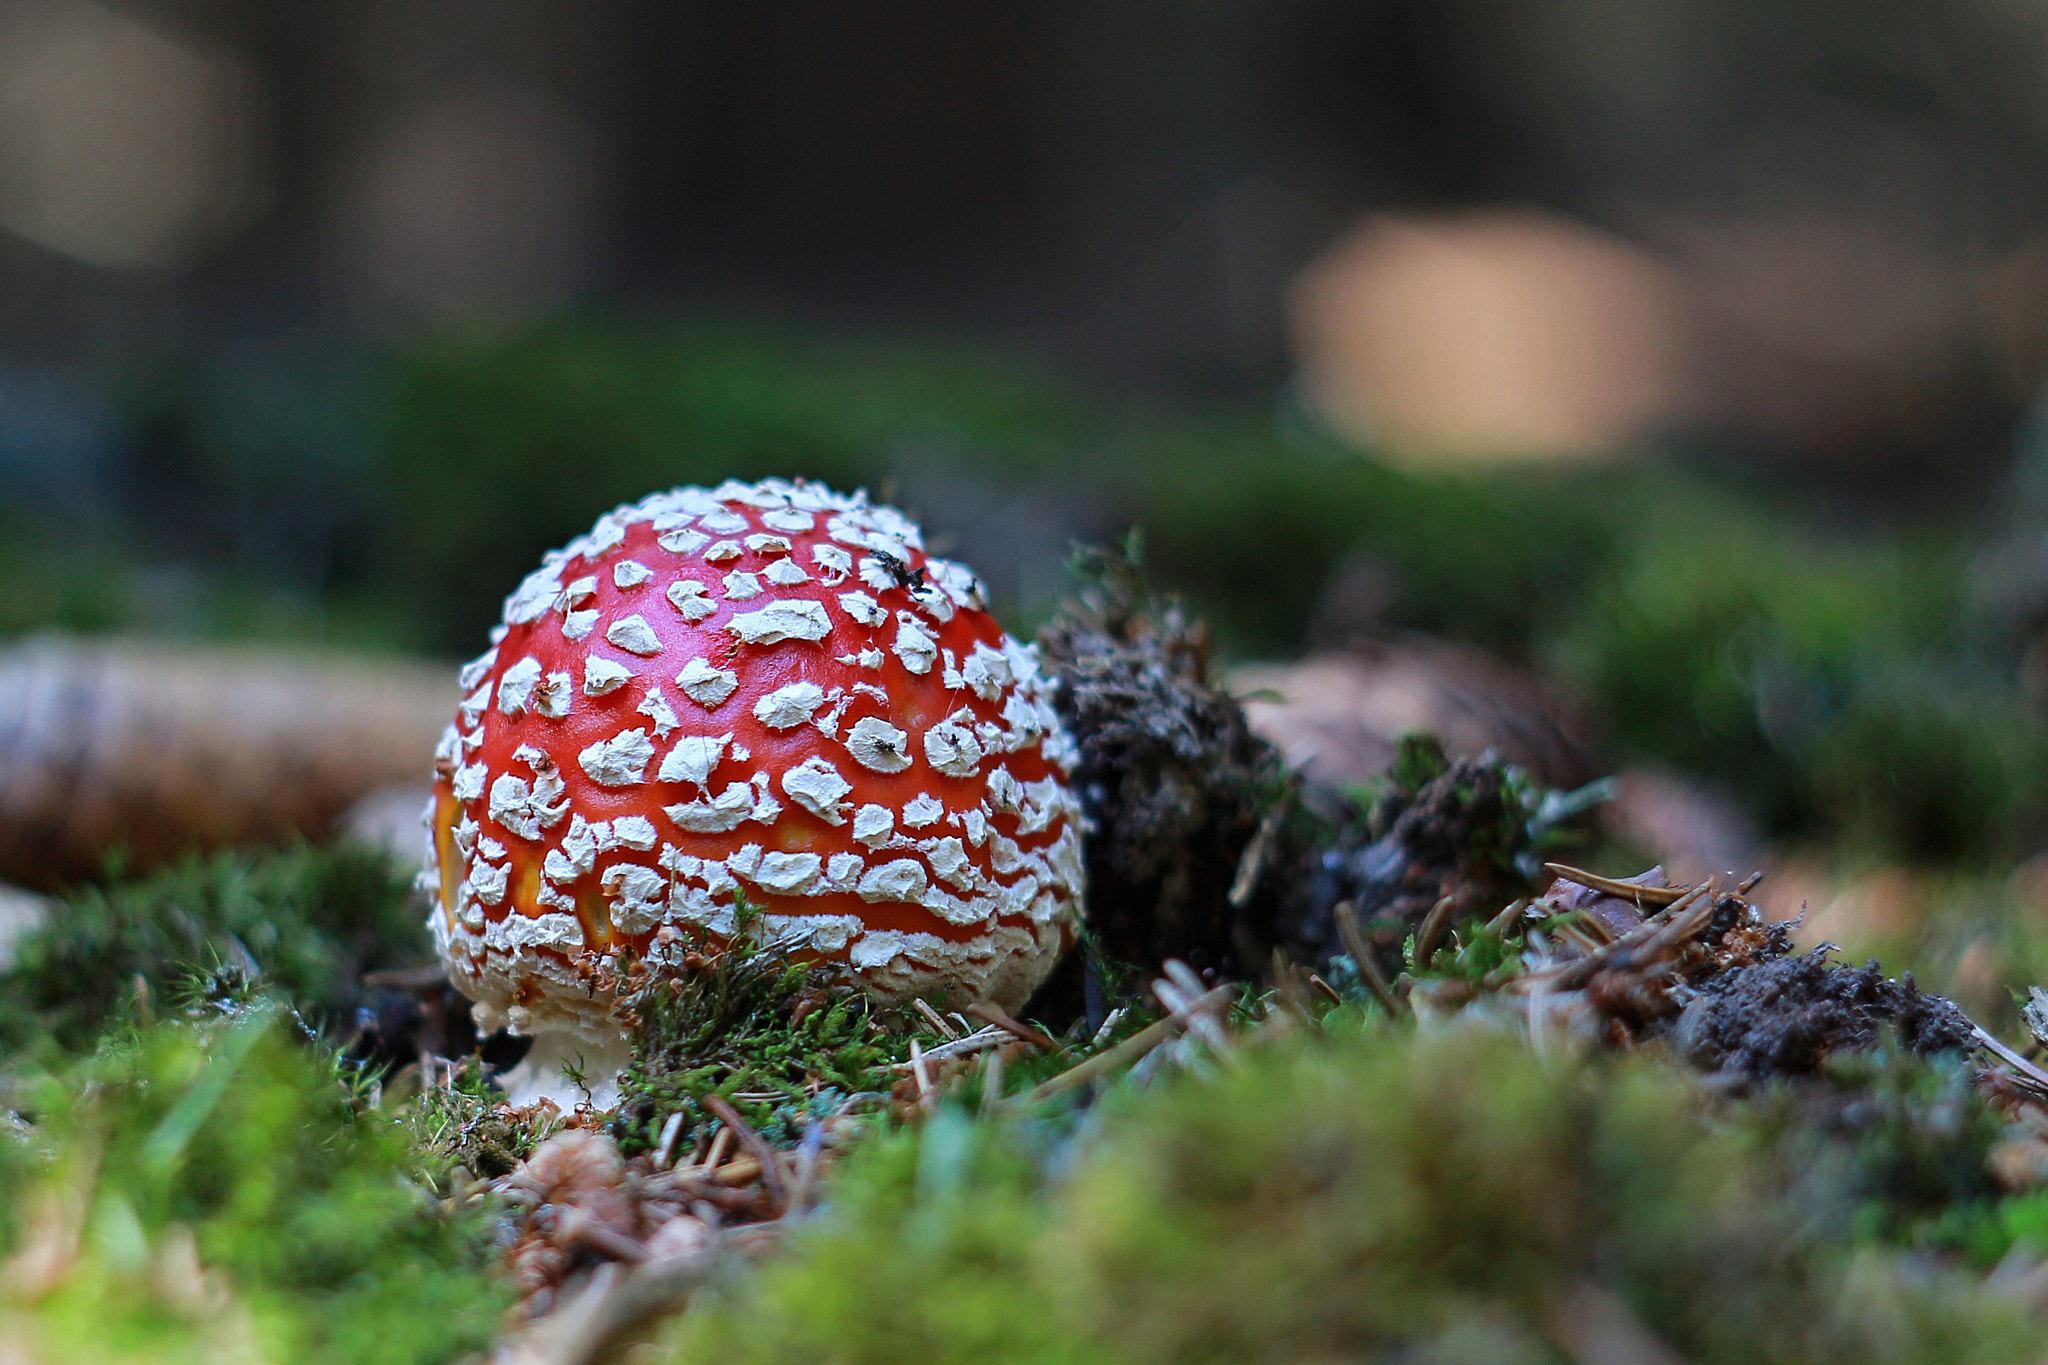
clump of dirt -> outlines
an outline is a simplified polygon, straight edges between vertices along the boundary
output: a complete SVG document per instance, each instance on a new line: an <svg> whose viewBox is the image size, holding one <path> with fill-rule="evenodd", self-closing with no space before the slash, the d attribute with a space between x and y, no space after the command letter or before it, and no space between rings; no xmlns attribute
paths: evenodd
<svg viewBox="0 0 2048 1365"><path fill-rule="evenodd" d="M1277 939L1295 960L1325 965L1344 951L1334 921L1335 906L1349 902L1384 971L1398 971L1402 943L1441 901L1451 899L1451 922L1491 918L1507 903L1536 889L1542 851L1572 842L1571 829L1603 797L1604 787L1563 794L1535 787L1524 774L1490 754L1451 761L1433 735L1404 736L1384 786L1363 817L1342 821L1318 840L1294 824L1298 892L1281 913Z"/></svg>
<svg viewBox="0 0 2048 1365"><path fill-rule="evenodd" d="M1263 979L1272 971L1276 949L1290 961L1325 970L1345 951L1336 927L1335 907L1348 901L1384 968L1398 971L1402 942L1446 896L1456 903L1454 919L1497 913L1504 902L1537 889L1541 854L1603 798L1605 786L1553 793L1490 753L1451 762L1436 737L1417 734L1398 740L1393 770L1375 795L1336 790L1289 773L1278 749L1253 732L1242 705L1210 680L1205 631L1173 602L1153 598L1129 554L1091 549L1078 565L1087 585L1039 635L1049 668L1061 681L1054 700L1079 749L1075 782L1092 828L1086 852L1089 894L1088 1015L1096 1022L1123 966L1136 978L1176 958L1210 978ZM1041 1019L1080 1013L1081 971L1064 971L1032 1004Z"/></svg>
<svg viewBox="0 0 2048 1365"><path fill-rule="evenodd" d="M1769 921L1741 890L1719 892L1670 886L1661 865L1629 879L1602 879L1596 888L1573 879L1588 875L1568 868L1522 913L1526 965L1531 951L1546 963L1519 984L1525 987L1537 979L1579 987L1563 1008L1567 1014L1583 1012L1582 1026L1614 1047L1627 1047L1666 1035L1703 984L1729 972L1784 957L1791 951L1791 924Z"/></svg>
<svg viewBox="0 0 2048 1365"><path fill-rule="evenodd" d="M1671 1038L1681 1053L1703 1069L1754 1078L1815 1074L1833 1053L1868 1051L1886 1031L1895 1032L1901 1045L1919 1055L1973 1048L1975 1039L1972 1023L1948 1000L1919 990L1908 975L1903 981L1887 980L1874 960L1860 969L1832 962L1826 945L1804 954L1740 966L1704 981L1678 1021Z"/></svg>
<svg viewBox="0 0 2048 1365"><path fill-rule="evenodd" d="M1262 970L1269 949L1271 910L1241 893L1232 904L1241 862L1267 816L1287 799L1278 751L1252 733L1238 702L1210 683L1206 630L1175 603L1152 599L1128 555L1088 550L1081 566L1091 581L1040 634L1040 643L1060 683L1054 703L1080 750L1074 781L1093 828L1086 851L1090 920L1096 951L1112 960L1151 968L1169 957L1241 979Z"/></svg>

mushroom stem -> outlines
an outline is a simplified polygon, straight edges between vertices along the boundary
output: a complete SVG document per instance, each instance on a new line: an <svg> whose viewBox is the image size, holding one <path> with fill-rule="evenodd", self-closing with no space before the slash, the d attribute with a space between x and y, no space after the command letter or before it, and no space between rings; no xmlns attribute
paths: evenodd
<svg viewBox="0 0 2048 1365"><path fill-rule="evenodd" d="M621 1034L597 1039L579 1031L564 1029L535 1032L527 1057L500 1079L510 1105L523 1108L546 1098L567 1113L586 1106L599 1111L614 1109L620 1100L618 1084L621 1073L631 1059L630 1041Z"/></svg>

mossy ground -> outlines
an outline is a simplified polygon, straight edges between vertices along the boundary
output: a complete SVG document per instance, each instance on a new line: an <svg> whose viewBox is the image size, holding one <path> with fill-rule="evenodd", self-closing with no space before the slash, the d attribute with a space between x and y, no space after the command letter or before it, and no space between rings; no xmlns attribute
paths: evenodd
<svg viewBox="0 0 2048 1365"><path fill-rule="evenodd" d="M332 848L299 847L255 858L229 853L192 857L142 878L81 887L63 897L55 922L13 945L10 966L0 974L0 1048L19 1048L44 1039L74 1048L86 1046L108 1022L162 1001L188 974L226 967L260 978L289 995L310 1019L345 1029L363 996L360 980L365 971L418 964L432 957L406 886L373 850L344 845Z"/></svg>
<svg viewBox="0 0 2048 1365"><path fill-rule="evenodd" d="M2024 1312L1965 1265L1924 1249L1941 1236L1904 1216L1957 1158L1966 1183L1993 1124L1971 1105L1935 1157L1890 1125L1835 1132L1779 1121L1801 1098L1777 1091L1733 1107L1712 1099L1686 1074L1652 1057L1542 1063L1517 1042L1476 1028L1422 1036L1371 1023L1348 1006L1315 1030L1247 1050L1236 1065L1113 1097L1076 1138L1072 1116L1030 1112L990 1124L953 1109L870 1146L839 1179L834 1203L779 1263L730 1284L671 1330L667 1358L682 1361L883 1361L1580 1360L1589 1301L1688 1359L1706 1361L2027 1360L2037 1340ZM1981 1204L1979 1260L2036 1215L2032 1201ZM1894 1086L1950 1095L1950 1072L1893 1058Z"/></svg>
<svg viewBox="0 0 2048 1365"><path fill-rule="evenodd" d="M820 1112L863 1092L879 1100L783 1256L726 1277L653 1349L685 1361L1171 1361L1329 1358L1534 1361L1578 1358L1589 1305L1695 1361L2025 1360L2035 1328L2026 1308L1987 1277L1992 1266L2048 1255L2048 1196L1994 1178L2007 1123L1959 1058L1919 1060L1886 1042L1802 1082L1720 1094L1657 1046L1626 1056L1534 1055L1523 1042L1478 1024L1431 1032L1393 1023L1340 980L1344 1004L1245 993L1231 1015L1245 1041L1221 1058L1189 1044L1159 1065L1036 1105L1019 1099L1035 1081L1131 1034L1154 1015L1135 1009L1099 1044L1075 1038L1057 1058L1018 1060L996 1104L976 1066L947 1073L938 1103L888 1103L910 1044L943 1041L922 1016L879 1013L802 963L742 949L638 1000L642 1044L615 1134L636 1151L677 1111L699 1128L704 1095L722 1093L776 1146L797 1145ZM92 1016L46 1008L41 1038L6 1067L11 1128L0 1142L5 1281L0 1340L34 1360L456 1360L488 1343L513 1295L496 1256L512 1217L477 1181L514 1166L544 1134L497 1111L474 1059L424 1091L384 1087L308 1020L344 1017L349 985L304 964L381 962L407 940L334 936L362 895L342 855L300 850L201 875L190 868L97 894L123 929L84 916L90 944L170 943L148 999L117 993ZM206 933L260 907L279 935L209 967ZM62 1003L50 973L82 960L80 947L45 941L10 978ZM1469 934L1422 974L1471 978L1483 938ZM178 968L178 943L202 959Z"/></svg>
<svg viewBox="0 0 2048 1365"><path fill-rule="evenodd" d="M373 1108L334 1054L309 1046L287 1007L258 999L225 1014L114 1028L89 1053L9 1077L8 1106L27 1126L12 1139L7 1175L8 1249L0 1338L14 1358L36 1361L289 1360L433 1363L488 1345L509 1295L491 1275L491 1230L484 1210L436 1198L412 1179L414 1152L405 1129Z"/></svg>
<svg viewBox="0 0 2048 1365"><path fill-rule="evenodd" d="M628 1157L654 1147L671 1115L684 1116L675 1140L688 1152L717 1120L701 1103L711 1093L723 1097L764 1137L779 1146L794 1146L809 1125L830 1116L859 1095L883 1100L897 1078L890 1066L906 1058L909 1038L920 1033L927 1047L940 1041L929 1029L908 1029L900 1017L885 1024L878 1010L823 969L745 944L686 967L681 974L646 987L631 999L638 1020L633 1062L621 1079L622 1101L609 1128Z"/></svg>

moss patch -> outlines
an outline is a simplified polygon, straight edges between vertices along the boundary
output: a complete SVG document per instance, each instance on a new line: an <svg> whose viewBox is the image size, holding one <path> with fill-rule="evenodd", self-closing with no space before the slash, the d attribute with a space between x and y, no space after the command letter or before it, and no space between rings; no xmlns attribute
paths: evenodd
<svg viewBox="0 0 2048 1365"><path fill-rule="evenodd" d="M1124 1099L1076 1146L1041 1117L980 1126L955 1113L866 1150L843 1175L830 1214L782 1261L735 1285L673 1328L670 1359L746 1362L1043 1361L1553 1360L1583 1355L1598 1333L1639 1333L1694 1361L2029 1360L2034 1336L2019 1308L1969 1276L1846 1233L1860 1196L1852 1164L1825 1165L1703 1094L1689 1077L1654 1061L1539 1065L1516 1043L1469 1029L1429 1037L1343 1026L1331 1032L1252 1055L1241 1069Z"/></svg>
<svg viewBox="0 0 2048 1365"><path fill-rule="evenodd" d="M65 895L52 922L18 942L10 969L0 976L0 1050L20 1047L47 1035L66 1047L84 1046L113 1016L163 1003L182 975L227 965L284 993L311 1019L321 1023L345 1020L362 997L360 977L367 970L426 962L432 956L406 883L374 851L341 844L330 849L301 846L274 854L193 856L140 880L81 888Z"/></svg>
<svg viewBox="0 0 2048 1365"><path fill-rule="evenodd" d="M286 1360L432 1362L487 1345L508 1294L489 1272L489 1230L480 1207L457 1208L404 1179L411 1151L403 1131L369 1107L329 1054L308 1048L284 1009L261 1004L196 1022L180 1020L107 1037L89 1057L12 1079L9 1101L33 1126L11 1140L29 1159L0 1164L1 1205L13 1212L0 1341L39 1361Z"/></svg>
<svg viewBox="0 0 2048 1365"><path fill-rule="evenodd" d="M680 972L640 989L629 1001L635 1019L633 1061L620 1080L622 1101L609 1127L627 1156L652 1148L670 1115L682 1113L684 1151L703 1125L716 1121L701 1104L707 1094L722 1095L761 1134L778 1145L793 1145L811 1121L829 1114L856 1093L886 1094L895 1079L888 1066L906 1058L912 1031L886 1028L872 1004L826 969L791 959L779 951L743 944L716 956L688 958ZM938 1040L927 1031L926 1046Z"/></svg>

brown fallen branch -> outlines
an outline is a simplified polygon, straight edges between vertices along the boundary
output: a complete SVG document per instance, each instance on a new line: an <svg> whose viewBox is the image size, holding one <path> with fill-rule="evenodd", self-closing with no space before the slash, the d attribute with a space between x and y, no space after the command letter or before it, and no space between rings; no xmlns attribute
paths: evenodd
<svg viewBox="0 0 2048 1365"><path fill-rule="evenodd" d="M109 850L126 849L132 869L159 863L186 851L325 834L348 807L380 787L430 780L433 749L458 700L453 668L272 648L183 648L143 641L42 639L0 651L0 879L41 887L94 874Z"/></svg>

